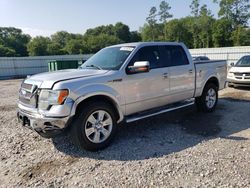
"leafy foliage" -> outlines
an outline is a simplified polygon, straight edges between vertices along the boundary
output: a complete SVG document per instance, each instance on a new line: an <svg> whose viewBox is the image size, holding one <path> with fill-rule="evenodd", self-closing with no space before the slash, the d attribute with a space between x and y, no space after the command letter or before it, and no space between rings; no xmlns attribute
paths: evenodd
<svg viewBox="0 0 250 188"><path fill-rule="evenodd" d="M173 41L180 42L184 42L188 47L192 48L192 41L190 40L192 37L193 36L190 28L188 22L189 24L190 18L184 18L182 19L174 19L168 22L169 23L165 25L165 29L167 34L166 37L167 41L170 41L175 42Z"/></svg>
<svg viewBox="0 0 250 188"><path fill-rule="evenodd" d="M194 17L198 17L199 13L200 5L200 0L192 0L192 2L190 6L191 10L191 13Z"/></svg>
<svg viewBox="0 0 250 188"><path fill-rule="evenodd" d="M212 38L214 46L215 47L228 47L233 45L231 37L232 33L232 26L230 21L225 18L220 19L216 20L214 24L213 25L212 34Z"/></svg>
<svg viewBox="0 0 250 188"><path fill-rule="evenodd" d="M23 34L21 29L19 29L11 27L0 27L0 40L1 52L1 56L24 56L28 55L27 49L27 45L31 38L29 35Z"/></svg>
<svg viewBox="0 0 250 188"><path fill-rule="evenodd" d="M157 27L156 29L157 20L156 16L157 18L157 11L156 7L152 7L150 10L149 16L146 18L147 23L148 21L148 27L149 25L151 37L154 42L156 34Z"/></svg>
<svg viewBox="0 0 250 188"><path fill-rule="evenodd" d="M172 41L183 42L190 48L220 47L236 45L250 45L249 27L247 25L250 15L249 10L250 6L249 2L250 0L215 0L213 1L219 3L220 7L219 15L221 18L216 20L206 5L202 5L200 0L193 0L190 6L191 10L191 16L179 19L174 19L167 22L162 22L162 20L157 20L157 16L159 16L161 12L157 13L157 8L152 7L149 14L147 18L147 24L140 28L141 35L143 41ZM168 12L172 9L168 8L167 10ZM165 31L161 32L162 27Z"/></svg>
<svg viewBox="0 0 250 188"><path fill-rule="evenodd" d="M120 43L133 42L141 41L141 37L139 33L135 31L130 32L130 30L128 26L120 22L119 22L114 25L101 26L95 27L97 28L88 29L84 35L79 34L75 34L69 33L65 31L60 31L52 35L50 38L46 37L36 37L31 40L28 45L29 55L33 56L50 55L75 54L95 53L101 49L107 46L116 44Z"/></svg>
<svg viewBox="0 0 250 188"><path fill-rule="evenodd" d="M2 56L8 57L15 56L16 52L16 51L11 48L6 47L2 45L0 45L0 57L4 57Z"/></svg>
<svg viewBox="0 0 250 188"><path fill-rule="evenodd" d="M159 9L160 7L159 16L160 16L160 20L162 23L166 23L168 21L166 20L173 17L173 15L168 12L171 10L171 6L165 1L162 1L160 4Z"/></svg>
<svg viewBox="0 0 250 188"><path fill-rule="evenodd" d="M250 30L249 28L245 28L242 26L240 26L238 27L234 30L232 34L232 38L234 46L243 46L250 45Z"/></svg>
<svg viewBox="0 0 250 188"><path fill-rule="evenodd" d="M50 42L50 38L46 37L39 36L34 38L29 42L29 43L27 47L28 47L29 55L32 56L42 56L47 55L49 54L47 49Z"/></svg>
<svg viewBox="0 0 250 188"><path fill-rule="evenodd" d="M220 7L218 14L219 19L215 19L208 7L202 4L200 0L192 0L190 7L191 11L189 16L183 18L170 20L173 16L171 13L171 5L165 0L160 2L159 7L153 6L150 10L145 23L138 31L130 31L129 26L120 22L114 24L104 25L89 29L83 34L75 34L64 31L57 32L49 37L45 37L39 36L32 39L29 35L24 34L21 29L10 27L0 27L0 57L9 56L31 56L52 55L75 54L81 54L94 53L107 46L116 44L143 41L171 41L184 42L190 48L195 48L216 47L250 45L250 30L248 25L250 17L250 0L213 0L213 2L218 3Z"/></svg>
<svg viewBox="0 0 250 188"><path fill-rule="evenodd" d="M248 21L250 17L250 0L215 0L213 1L219 3L220 9L218 14L219 16L227 19L232 21L232 24L234 28L236 28L241 25L244 26L246 26Z"/></svg>

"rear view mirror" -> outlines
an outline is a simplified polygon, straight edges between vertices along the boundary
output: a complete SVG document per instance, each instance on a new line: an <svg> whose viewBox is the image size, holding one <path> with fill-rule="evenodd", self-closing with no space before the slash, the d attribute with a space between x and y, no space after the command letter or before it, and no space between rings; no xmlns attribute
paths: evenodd
<svg viewBox="0 0 250 188"><path fill-rule="evenodd" d="M127 69L127 73L129 74L133 74L142 73L149 72L150 68L150 63L147 61L137 61L139 62L135 62L133 66L129 66Z"/></svg>
<svg viewBox="0 0 250 188"><path fill-rule="evenodd" d="M235 63L231 62L233 63L230 63L230 66L233 66L231 67L235 66Z"/></svg>

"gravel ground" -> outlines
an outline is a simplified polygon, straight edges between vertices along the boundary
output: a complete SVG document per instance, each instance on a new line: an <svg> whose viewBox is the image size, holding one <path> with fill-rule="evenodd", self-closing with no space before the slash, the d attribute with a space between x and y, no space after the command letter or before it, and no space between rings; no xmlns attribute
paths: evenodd
<svg viewBox="0 0 250 188"><path fill-rule="evenodd" d="M194 106L155 117L122 126L113 144L107 149L94 153L79 150L71 144L68 136L63 136L53 139L43 139L35 133L19 125L16 118L16 107L17 93L21 80L0 81L0 187L73 187L77 186L84 187L208 187L250 187L250 90L226 89L220 92L220 98L216 112L209 114L198 113Z"/></svg>

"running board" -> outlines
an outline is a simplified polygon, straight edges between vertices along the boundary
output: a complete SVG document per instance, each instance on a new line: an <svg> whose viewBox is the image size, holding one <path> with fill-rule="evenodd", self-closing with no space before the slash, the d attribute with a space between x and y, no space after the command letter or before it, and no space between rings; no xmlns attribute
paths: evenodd
<svg viewBox="0 0 250 188"><path fill-rule="evenodd" d="M186 107L193 105L195 102L196 101L192 98L193 99L185 100L186 101L176 103L162 107L152 110L147 111L140 113L138 113L134 115L129 116L126 118L126 122L129 123L133 122L150 117L158 115L164 113L172 111Z"/></svg>

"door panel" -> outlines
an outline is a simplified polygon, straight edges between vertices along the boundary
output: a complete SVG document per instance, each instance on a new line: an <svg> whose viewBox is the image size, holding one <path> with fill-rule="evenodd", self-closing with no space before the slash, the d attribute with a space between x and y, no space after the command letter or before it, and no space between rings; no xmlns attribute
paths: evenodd
<svg viewBox="0 0 250 188"><path fill-rule="evenodd" d="M187 99L193 97L195 86L195 72L194 67L193 69L191 65L182 65L184 66L180 66L170 67L170 92L173 102Z"/></svg>
<svg viewBox="0 0 250 188"><path fill-rule="evenodd" d="M165 58L168 62L169 69L170 89L170 93L169 91L170 96L168 100L172 103L190 98L192 98L194 93L195 85L195 70L192 63L191 65L189 62L186 53L182 47L183 46L177 45L170 45L162 47L161 48L163 52L164 50Z"/></svg>
<svg viewBox="0 0 250 188"><path fill-rule="evenodd" d="M125 89L126 95L125 93L126 107L126 115L129 115L138 112L150 109L156 107L164 105L165 101L164 102L165 94L165 93L169 92L169 79L164 78L163 75L164 72L168 71L168 68L160 68L158 69L153 69L149 72L147 73L143 73L132 75L127 75L125 80L124 78L124 83Z"/></svg>
<svg viewBox="0 0 250 188"><path fill-rule="evenodd" d="M126 108L126 115L129 115L138 112L150 109L155 107L162 106L166 103L165 99L165 95L169 92L169 80L168 76L169 72L169 68L163 66L158 46L149 46L140 48L132 59L128 66L132 66L136 61L148 61L150 64L150 71L147 73L142 73L131 75L125 75L123 79L124 81L125 92Z"/></svg>

